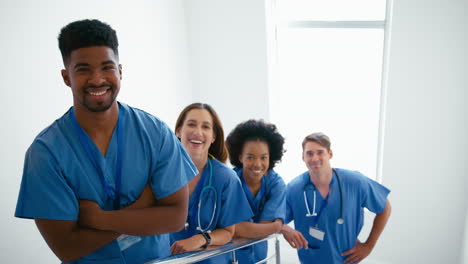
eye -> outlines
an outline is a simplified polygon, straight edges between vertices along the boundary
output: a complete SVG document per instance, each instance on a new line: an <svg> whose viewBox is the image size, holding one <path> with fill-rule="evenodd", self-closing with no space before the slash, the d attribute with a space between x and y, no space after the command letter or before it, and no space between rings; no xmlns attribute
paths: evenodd
<svg viewBox="0 0 468 264"><path fill-rule="evenodd" d="M87 72L91 69L83 67L82 67L80 67L76 69L76 72Z"/></svg>
<svg viewBox="0 0 468 264"><path fill-rule="evenodd" d="M114 65L110 64L111 65L105 65L103 68L103 70L111 70L115 69Z"/></svg>

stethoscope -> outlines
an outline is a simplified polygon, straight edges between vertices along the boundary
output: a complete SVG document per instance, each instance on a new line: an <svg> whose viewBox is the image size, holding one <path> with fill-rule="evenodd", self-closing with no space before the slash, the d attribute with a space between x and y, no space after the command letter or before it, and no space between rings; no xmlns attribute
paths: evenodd
<svg viewBox="0 0 468 264"><path fill-rule="evenodd" d="M337 220L337 223L341 225L345 223L343 216L343 200L342 189L339 175L335 169L332 169L336 176L338 183L339 190L340 194L340 216ZM307 196L306 191L304 186L304 189L303 194L304 198L304 202L306 206L307 214L306 212L306 217L312 217L317 216L316 207L316 188L314 185L314 190L313 195L314 199L313 210L311 214L307 200ZM309 182L308 184L310 184L310 180Z"/></svg>
<svg viewBox="0 0 468 264"><path fill-rule="evenodd" d="M210 228L213 223L215 217L217 206L217 192L215 188L213 187L212 182L213 173L212 164L210 158L214 158L210 153L208 159L207 164L208 166L210 171L208 180L208 184L204 186L203 187L199 195L198 200L197 219L198 221L196 229L197 230L203 233L207 233L211 232ZM214 205L210 219L210 220L208 224L204 229L202 226L200 217L201 213L202 198L204 194L205 194L211 191L214 193ZM190 223L186 222L185 226L186 228L190 225L188 224Z"/></svg>

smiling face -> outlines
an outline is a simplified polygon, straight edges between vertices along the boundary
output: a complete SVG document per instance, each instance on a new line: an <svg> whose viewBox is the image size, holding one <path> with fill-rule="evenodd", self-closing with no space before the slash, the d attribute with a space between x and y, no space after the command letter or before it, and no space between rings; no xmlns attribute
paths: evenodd
<svg viewBox="0 0 468 264"><path fill-rule="evenodd" d="M120 89L120 82L122 70L118 62L118 58L114 53L112 49L106 46L91 46L93 47L80 48L72 51L69 57L66 61L66 69L62 70L62 76L65 84L71 88L73 94L74 106L78 109L84 109L91 112L103 112L109 109L115 102Z"/></svg>
<svg viewBox="0 0 468 264"><path fill-rule="evenodd" d="M308 141L304 144L304 148L302 157L310 173L313 174L322 173L331 170L330 160L333 155L332 151L314 141Z"/></svg>
<svg viewBox="0 0 468 264"><path fill-rule="evenodd" d="M239 159L243 166L243 174L245 178L250 180L257 181L261 180L262 177L267 174L269 166L270 157L269 156L269 149L268 144L262 141L258 140L252 141L246 141L243 146L242 152Z"/></svg>
<svg viewBox="0 0 468 264"><path fill-rule="evenodd" d="M207 110L203 109L191 109L186 115L185 119L180 127L176 130L176 134L180 139L182 144L187 152L191 157L193 159L200 157L207 157L210 146L215 140L215 136L213 128L213 122L211 114Z"/></svg>

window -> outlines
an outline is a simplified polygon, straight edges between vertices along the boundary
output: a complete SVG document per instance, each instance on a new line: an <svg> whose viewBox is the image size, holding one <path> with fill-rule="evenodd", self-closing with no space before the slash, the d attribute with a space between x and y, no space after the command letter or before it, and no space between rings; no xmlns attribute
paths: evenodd
<svg viewBox="0 0 468 264"><path fill-rule="evenodd" d="M386 7L386 0L329 0L325 1L313 0L277 0L271 3L268 22L271 26L269 34L270 84L270 104L271 122L275 123L285 138L287 151L277 169L287 182L306 170L301 158L302 150L301 143L304 137L313 132L323 132L331 138L334 155L331 166L358 170L371 178L379 180L379 140L382 136L381 119L384 99L382 91L385 47Z"/></svg>

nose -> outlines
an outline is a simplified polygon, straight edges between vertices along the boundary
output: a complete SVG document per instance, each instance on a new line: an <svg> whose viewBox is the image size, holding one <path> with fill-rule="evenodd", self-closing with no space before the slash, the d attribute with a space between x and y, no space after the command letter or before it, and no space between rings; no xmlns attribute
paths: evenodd
<svg viewBox="0 0 468 264"><path fill-rule="evenodd" d="M104 83L105 83L105 79L103 74L98 70L94 70L96 71L93 71L88 80L88 82L90 85L98 87Z"/></svg>
<svg viewBox="0 0 468 264"><path fill-rule="evenodd" d="M260 160L261 159L255 159L254 162L254 167L257 168L261 168L262 164Z"/></svg>

